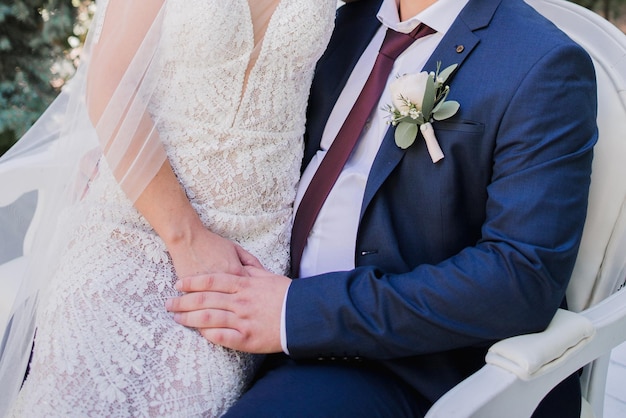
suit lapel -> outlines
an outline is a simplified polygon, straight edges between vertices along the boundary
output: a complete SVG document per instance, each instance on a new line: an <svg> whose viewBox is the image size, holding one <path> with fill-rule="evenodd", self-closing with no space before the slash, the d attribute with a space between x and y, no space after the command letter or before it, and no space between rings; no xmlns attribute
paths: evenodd
<svg viewBox="0 0 626 418"><path fill-rule="evenodd" d="M436 68L437 62L441 62L442 69L457 62L461 68L463 62L480 41L480 38L474 32L487 27L492 18L495 11L502 0L470 0L470 2L461 12L425 65L424 70L433 72Z"/></svg>
<svg viewBox="0 0 626 418"><path fill-rule="evenodd" d="M442 69L455 63L459 65L456 72L460 71L464 61L478 44L480 39L474 32L487 26L499 4L503 0L470 0L471 6L463 9L423 68L424 71L435 71L439 61ZM404 156L407 151L401 149L395 144L394 129L390 128L387 132L372 166L366 187L360 216L362 217L375 194ZM449 80L452 84L454 73ZM439 163L445 163L445 159Z"/></svg>
<svg viewBox="0 0 626 418"><path fill-rule="evenodd" d="M324 129L331 112L353 69L381 24L376 17L382 0L361 0L356 4L343 6L338 13L335 30L326 51L318 63L311 89L307 117L307 129L306 146L303 164L303 169L318 150Z"/></svg>

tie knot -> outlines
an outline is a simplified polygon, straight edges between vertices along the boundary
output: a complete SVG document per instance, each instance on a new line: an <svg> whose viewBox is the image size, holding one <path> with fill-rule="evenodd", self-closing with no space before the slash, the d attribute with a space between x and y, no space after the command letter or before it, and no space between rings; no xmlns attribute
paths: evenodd
<svg viewBox="0 0 626 418"><path fill-rule="evenodd" d="M386 32L384 40L379 52L392 60L394 60L417 39L435 33L433 29L421 22L411 33L407 34L398 32L388 28Z"/></svg>

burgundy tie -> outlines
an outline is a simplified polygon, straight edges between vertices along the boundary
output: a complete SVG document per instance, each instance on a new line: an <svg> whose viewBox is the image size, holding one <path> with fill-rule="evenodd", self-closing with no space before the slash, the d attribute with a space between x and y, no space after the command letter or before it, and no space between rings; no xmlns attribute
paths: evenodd
<svg viewBox="0 0 626 418"><path fill-rule="evenodd" d="M434 33L436 32L425 24L421 24L409 34L404 34L388 29L372 70L361 92L346 119L312 179L301 201L295 216L291 241L291 249L292 271L293 275L299 275L300 262L308 236L322 206L339 175L358 139L372 111L380 99L396 58L418 38Z"/></svg>

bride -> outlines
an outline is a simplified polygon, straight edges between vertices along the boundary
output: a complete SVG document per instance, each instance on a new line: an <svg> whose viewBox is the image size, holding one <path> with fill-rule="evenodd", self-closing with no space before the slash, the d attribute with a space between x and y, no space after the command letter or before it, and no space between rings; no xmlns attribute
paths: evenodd
<svg viewBox="0 0 626 418"><path fill-rule="evenodd" d="M3 405L14 416L219 416L237 399L254 373L260 358L209 344L197 331L178 326L164 308L165 301L177 294L173 287L177 277L213 271L244 273L246 265L261 265L277 273L287 273L292 204L299 175L306 103L315 62L323 52L332 29L336 0L112 0L100 3L78 73L72 81L60 135L55 144L64 198L56 199L38 239L44 248L36 263L45 265L29 272L23 285L36 282L37 309L13 309L16 315L0 365ZM30 370L17 399L13 399L23 375L24 342L29 342L28 320L34 316L37 330ZM28 133L16 147L24 149L35 133ZM43 118L54 119L59 113L56 109Z"/></svg>

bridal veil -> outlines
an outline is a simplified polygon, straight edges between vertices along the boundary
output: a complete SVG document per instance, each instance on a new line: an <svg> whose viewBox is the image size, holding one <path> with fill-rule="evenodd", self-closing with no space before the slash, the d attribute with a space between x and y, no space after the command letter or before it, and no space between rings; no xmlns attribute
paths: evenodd
<svg viewBox="0 0 626 418"><path fill-rule="evenodd" d="M72 231L59 231L56 222L63 209L80 200L98 170L98 164L108 164L128 198L134 202L166 161L167 157L156 127L159 123L148 113L148 105L161 77L166 76L159 62L159 45L163 32L162 21L167 9L167 0L98 0L98 9L84 47L79 68L58 97L29 131L0 160L0 164L14 164L28 160L30 156L45 156L39 163L46 166L47 199L37 202L44 205L44 211L34 233L33 245L26 270L10 280L19 281L19 290L11 311L11 318L0 345L0 415L4 416L19 391L29 359L36 326L35 321L38 304L44 296L47 284L56 268L56 260L70 241ZM239 59L242 53L248 54L248 75L253 67L261 46L265 31L279 0L247 0L254 30L255 47L252 53L232 49L233 59ZM3 249L13 249L22 245L22 239L3 236ZM0 218L0 227L19 221L20 213ZM197 36L203 36L203 31L211 30L211 21L205 27L196 29ZM219 7L229 8L231 0L222 0Z"/></svg>

